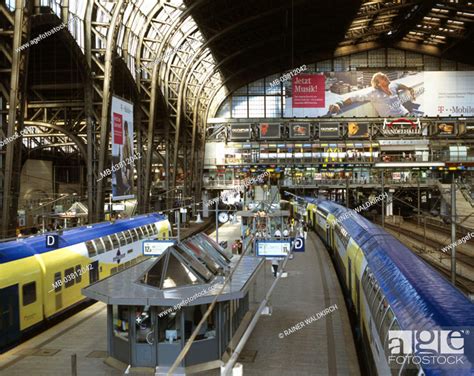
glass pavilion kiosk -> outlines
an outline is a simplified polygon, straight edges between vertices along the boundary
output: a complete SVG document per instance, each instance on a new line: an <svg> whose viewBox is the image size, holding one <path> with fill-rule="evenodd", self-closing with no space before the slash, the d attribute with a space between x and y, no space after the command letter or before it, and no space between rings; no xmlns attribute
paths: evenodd
<svg viewBox="0 0 474 376"><path fill-rule="evenodd" d="M172 365L215 297L221 289L225 279L237 263L238 257L224 251L216 242L206 235L201 233L169 248L160 256L150 258L129 268L93 284L82 290L84 295L107 304L108 355L112 358L132 367L168 367ZM181 364L182 368L220 360L230 341L249 309L249 291L264 263L263 259L250 256L244 256L223 292L217 299L217 304L200 330L188 353Z"/></svg>

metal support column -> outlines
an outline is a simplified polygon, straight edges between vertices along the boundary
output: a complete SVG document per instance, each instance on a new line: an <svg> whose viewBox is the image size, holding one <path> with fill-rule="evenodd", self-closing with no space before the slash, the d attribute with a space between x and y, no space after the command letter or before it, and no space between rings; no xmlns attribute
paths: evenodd
<svg viewBox="0 0 474 376"><path fill-rule="evenodd" d="M381 212L382 226L384 229L385 223L385 209L384 190L384 169L382 169L381 172L381 181L382 199Z"/></svg>
<svg viewBox="0 0 474 376"><path fill-rule="evenodd" d="M420 226L421 201L420 192L420 171L418 171L417 178L417 225Z"/></svg>
<svg viewBox="0 0 474 376"><path fill-rule="evenodd" d="M453 246L451 252L451 280L453 285L456 286L456 245L455 247L456 241L456 190L455 177L453 172L452 176L451 191L451 240Z"/></svg>

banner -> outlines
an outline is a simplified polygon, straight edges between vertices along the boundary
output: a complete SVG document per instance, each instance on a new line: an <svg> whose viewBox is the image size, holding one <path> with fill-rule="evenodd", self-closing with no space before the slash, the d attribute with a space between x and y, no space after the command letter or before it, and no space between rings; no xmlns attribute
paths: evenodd
<svg viewBox="0 0 474 376"><path fill-rule="evenodd" d="M308 139L310 136L310 124L306 123L291 123L289 124L290 132L290 138L293 139Z"/></svg>
<svg viewBox="0 0 474 376"><path fill-rule="evenodd" d="M365 123L349 122L347 126L348 128L348 137L351 138L368 138L369 136L369 123Z"/></svg>
<svg viewBox="0 0 474 376"><path fill-rule="evenodd" d="M112 200L122 200L134 197L133 191L134 185L134 167L133 158L134 153L133 140L134 129L133 124L133 104L123 99L116 96L112 96L111 114L112 140Z"/></svg>
<svg viewBox="0 0 474 376"><path fill-rule="evenodd" d="M318 74L306 74L304 75L297 75L292 78L293 108L325 108L325 79L324 75Z"/></svg>
<svg viewBox="0 0 474 376"><path fill-rule="evenodd" d="M251 138L251 131L250 124L232 124L230 128L230 139L233 140L247 140Z"/></svg>
<svg viewBox="0 0 474 376"><path fill-rule="evenodd" d="M339 72L326 72L322 75L302 75L294 77L292 83L285 82L286 99L284 117L319 117L323 116L338 117L377 117L381 118L455 116L474 116L474 71L440 71L430 72L385 70L378 72L361 71ZM319 77L314 81L308 77Z"/></svg>
<svg viewBox="0 0 474 376"><path fill-rule="evenodd" d="M280 124L278 123L260 123L259 126L260 135L260 139L280 139L281 135L280 134Z"/></svg>

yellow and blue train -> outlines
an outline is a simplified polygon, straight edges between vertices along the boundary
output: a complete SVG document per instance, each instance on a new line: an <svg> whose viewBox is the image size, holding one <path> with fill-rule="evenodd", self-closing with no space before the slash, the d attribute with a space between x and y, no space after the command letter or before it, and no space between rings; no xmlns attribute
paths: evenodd
<svg viewBox="0 0 474 376"><path fill-rule="evenodd" d="M369 375L474 375L474 304L435 270L382 228L354 212L347 216L348 209L328 200L309 198L299 198L298 202L292 202L292 211L296 217L302 212L326 245L333 259L344 289L350 310L355 314L358 341L361 345ZM454 358L448 359L447 363L441 364L446 358L446 354L433 358L429 356L439 355L443 347L463 355L453 364ZM411 341L413 346L417 343L415 357L406 347L400 355L396 343L410 344L401 340ZM444 343L447 339L442 337L448 332L461 338L452 339L450 343Z"/></svg>
<svg viewBox="0 0 474 376"><path fill-rule="evenodd" d="M141 241L148 239L168 239L171 234L171 226L166 216L158 214L149 214L126 219L74 228L65 231L57 237L57 249L51 249L46 246L46 234L0 243L0 351L9 345L18 341L24 333L61 313L84 300L81 289L139 261L143 257Z"/></svg>

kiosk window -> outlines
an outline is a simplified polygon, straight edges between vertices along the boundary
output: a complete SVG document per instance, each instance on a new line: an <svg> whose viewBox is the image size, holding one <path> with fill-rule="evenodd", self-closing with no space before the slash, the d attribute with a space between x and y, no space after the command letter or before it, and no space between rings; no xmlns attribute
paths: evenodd
<svg viewBox="0 0 474 376"><path fill-rule="evenodd" d="M112 311L113 315L113 327L114 335L124 340L128 341L128 332L129 328L128 317L128 306L121 306L113 305Z"/></svg>

